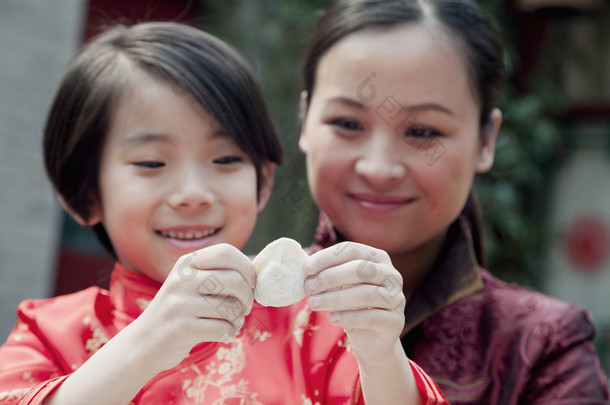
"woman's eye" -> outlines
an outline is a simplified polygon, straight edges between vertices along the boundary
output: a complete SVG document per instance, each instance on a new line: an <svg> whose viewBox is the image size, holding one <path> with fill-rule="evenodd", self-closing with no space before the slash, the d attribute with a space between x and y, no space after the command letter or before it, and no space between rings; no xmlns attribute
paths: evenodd
<svg viewBox="0 0 610 405"><path fill-rule="evenodd" d="M237 156L226 156L214 160L213 162L216 164L228 165L233 163L242 162L243 160L241 157Z"/></svg>
<svg viewBox="0 0 610 405"><path fill-rule="evenodd" d="M337 119L330 122L332 123L330 124L341 129L349 131L355 131L364 129L362 127L357 121L348 119Z"/></svg>
<svg viewBox="0 0 610 405"><path fill-rule="evenodd" d="M165 164L161 162L155 161L141 161L139 162L134 162L133 165L137 167L144 168L155 169L160 168L165 166Z"/></svg>
<svg viewBox="0 0 610 405"><path fill-rule="evenodd" d="M439 136L440 134L439 132L433 129L428 128L424 127L410 127L412 128L408 128L404 131L405 136L416 138L431 138Z"/></svg>

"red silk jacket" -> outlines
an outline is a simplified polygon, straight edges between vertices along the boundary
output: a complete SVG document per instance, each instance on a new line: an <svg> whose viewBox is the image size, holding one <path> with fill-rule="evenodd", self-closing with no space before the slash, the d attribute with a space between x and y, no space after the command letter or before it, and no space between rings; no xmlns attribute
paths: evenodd
<svg viewBox="0 0 610 405"><path fill-rule="evenodd" d="M235 340L230 343L201 343L176 367L161 373L146 384L131 404L291 405L296 404L310 405L363 403L358 380L357 362L343 330L329 323L325 312L312 312L304 300L286 308L267 308L254 303L252 311ZM18 307L18 322L0 351L0 405L17 404L41 404L44 399L106 342L142 313L161 285L143 275L132 272L118 264L114 268L109 291L93 287L77 293L44 300L26 300ZM412 367L424 404L447 404L432 380L413 363Z"/></svg>

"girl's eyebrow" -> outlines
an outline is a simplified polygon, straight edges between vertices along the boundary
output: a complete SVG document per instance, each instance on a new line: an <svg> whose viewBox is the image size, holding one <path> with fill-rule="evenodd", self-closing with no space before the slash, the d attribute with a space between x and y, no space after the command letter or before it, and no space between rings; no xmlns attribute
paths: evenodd
<svg viewBox="0 0 610 405"><path fill-rule="evenodd" d="M141 133L136 133L128 136L122 140L119 145L123 146L140 145L154 143L162 143L167 144L172 143L172 137L169 135L164 133L145 132ZM215 129L209 136L209 140L220 139L228 139L233 142L234 142L226 133L224 130L219 129Z"/></svg>
<svg viewBox="0 0 610 405"><path fill-rule="evenodd" d="M211 139L227 138L231 139L223 129L214 129L210 136Z"/></svg>
<svg viewBox="0 0 610 405"><path fill-rule="evenodd" d="M171 140L170 136L165 134L155 133L136 133L138 134L131 135L122 140L120 144L122 146L137 144L143 144L156 142L169 143Z"/></svg>

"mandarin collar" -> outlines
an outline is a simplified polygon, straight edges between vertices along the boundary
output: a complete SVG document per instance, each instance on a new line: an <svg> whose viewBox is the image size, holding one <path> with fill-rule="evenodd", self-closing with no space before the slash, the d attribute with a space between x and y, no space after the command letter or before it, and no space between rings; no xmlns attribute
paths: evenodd
<svg viewBox="0 0 610 405"><path fill-rule="evenodd" d="M117 320L129 323L139 316L148 305L158 291L162 284L143 274L134 271L127 268L118 262L116 262L113 269L109 288L111 300L113 302L115 314Z"/></svg>
<svg viewBox="0 0 610 405"><path fill-rule="evenodd" d="M461 216L450 227L439 259L432 267L420 285L413 293L405 307L405 325L402 336L408 333L425 320L444 308L483 289L483 283L475 255L469 222Z"/></svg>
<svg viewBox="0 0 610 405"><path fill-rule="evenodd" d="M405 309L405 326L402 333L402 337L437 312L461 299L471 295L484 288L474 250L469 222L463 217L459 217L450 227L439 260L434 264L421 284L415 290L407 302ZM312 252L329 247L345 239L336 231L327 215L321 212Z"/></svg>

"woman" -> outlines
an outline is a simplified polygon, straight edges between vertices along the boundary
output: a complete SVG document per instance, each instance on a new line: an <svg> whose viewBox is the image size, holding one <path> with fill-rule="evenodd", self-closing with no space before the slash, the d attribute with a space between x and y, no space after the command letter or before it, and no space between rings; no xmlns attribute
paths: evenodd
<svg viewBox="0 0 610 405"><path fill-rule="evenodd" d="M499 35L487 15L471 0L358 0L338 2L320 18L311 36L304 63L303 121L299 144L306 157L309 186L322 215L308 268L312 308L343 309L330 311L333 323L344 326L356 354L378 338L362 328L373 323L381 332L390 326L389 315L354 309L359 298L354 288L337 288L344 285L373 286L395 283L396 294L401 287L394 279L379 280L381 274L392 274L385 256L402 277L402 291L407 298L402 327L396 336L408 358L418 363L438 383L450 404L600 404L608 402L607 384L591 342L594 332L590 316L585 310L498 280L482 267L481 233L473 187L474 176L491 168L502 115L496 107L504 79L503 50ZM387 293L379 298L379 307L391 297Z"/></svg>

